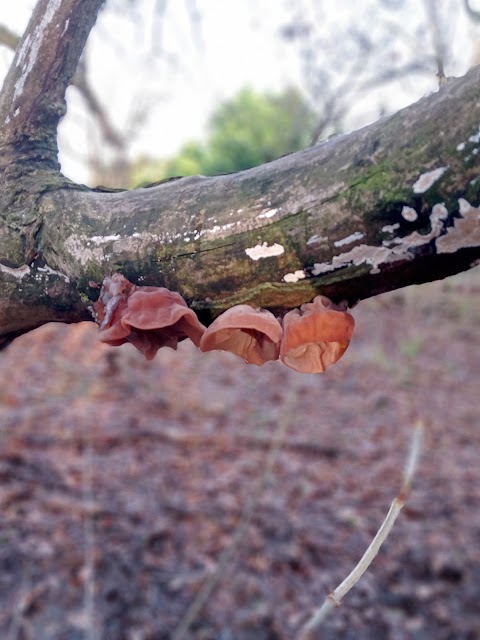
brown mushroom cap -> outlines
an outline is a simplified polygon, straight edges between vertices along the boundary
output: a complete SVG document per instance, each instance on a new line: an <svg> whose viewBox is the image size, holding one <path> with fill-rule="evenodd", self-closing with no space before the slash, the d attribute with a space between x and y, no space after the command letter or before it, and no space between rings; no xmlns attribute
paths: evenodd
<svg viewBox="0 0 480 640"><path fill-rule="evenodd" d="M100 341L116 346L129 342L144 354L147 359L152 359L160 347L167 346L176 350L178 342L188 337L198 346L205 327L199 322L195 313L190 309L179 294L162 287L136 287L120 274L105 278L98 301L93 305L95 319L100 325Z"/></svg>
<svg viewBox="0 0 480 640"><path fill-rule="evenodd" d="M229 351L241 357L248 363L260 365L268 361L278 359L282 334L282 328L280 323L273 314L266 310L253 308L248 305L243 304L232 307L223 313L207 328L200 342L200 349L204 352L214 350L220 350Z"/></svg>
<svg viewBox="0 0 480 640"><path fill-rule="evenodd" d="M280 358L283 363L294 370L304 373L320 373L339 359L346 350L353 334L354 326L354 319L350 314L340 307L335 305L325 296L317 296L313 301L289 312L283 317L283 329L284 333L280 351Z"/></svg>
<svg viewBox="0 0 480 640"><path fill-rule="evenodd" d="M205 328L199 321L194 311L189 308L180 294L161 287L144 287L136 288L129 298L127 311L121 320L121 325L146 331L150 330L157 331L161 330L167 340L172 339L182 340L189 337L198 347Z"/></svg>

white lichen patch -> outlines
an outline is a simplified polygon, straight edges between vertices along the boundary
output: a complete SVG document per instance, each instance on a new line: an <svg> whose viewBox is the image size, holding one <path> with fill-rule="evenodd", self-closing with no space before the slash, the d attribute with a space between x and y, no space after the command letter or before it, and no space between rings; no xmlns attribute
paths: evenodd
<svg viewBox="0 0 480 640"><path fill-rule="evenodd" d="M30 34L28 34L25 39L21 47L18 52L17 66L22 67L22 73L20 77L17 81L15 85L14 92L14 100L18 97L23 90L24 85L26 80L26 74L30 69L27 63L26 67L23 66L27 52L28 51L31 39Z"/></svg>
<svg viewBox="0 0 480 640"><path fill-rule="evenodd" d="M438 203L433 207L430 217L431 231L424 235L416 231L402 238L397 238L389 242L384 241L381 246L359 245L346 252L333 257L330 263L315 263L311 272L311 276L318 276L335 270L339 268L350 266L359 266L363 264L371 265L370 273L374 274L379 272L382 265L402 260L410 260L414 256L409 250L428 243L439 236L443 229L443 222L448 216L448 211L443 203Z"/></svg>
<svg viewBox="0 0 480 640"><path fill-rule="evenodd" d="M245 249L245 252L252 260L257 261L257 260L282 255L285 251L283 246L279 244L275 243L270 246L265 242L261 243L263 244L258 244L254 247L249 248Z"/></svg>
<svg viewBox="0 0 480 640"><path fill-rule="evenodd" d="M278 207L273 209L267 209L257 216L257 218L262 219L262 218L267 219L272 217L277 214L278 210L279 211Z"/></svg>
<svg viewBox="0 0 480 640"><path fill-rule="evenodd" d="M480 141L480 125L477 132L468 138L468 141L474 143L479 143Z"/></svg>
<svg viewBox="0 0 480 640"><path fill-rule="evenodd" d="M334 262L336 257L335 255L331 263L314 263L311 273L312 276L318 276L325 273L333 271L337 268ZM343 266L345 265L340 265Z"/></svg>
<svg viewBox="0 0 480 640"><path fill-rule="evenodd" d="M204 229L200 231L195 230L193 238L195 240L199 239L200 237L204 235L208 238L214 238L223 237L229 234L225 233L240 223L238 222L232 222L222 225L215 224L212 228L208 229Z"/></svg>
<svg viewBox="0 0 480 640"><path fill-rule="evenodd" d="M91 261L95 262L99 262L103 260L104 254L103 250L99 245L91 249L90 245L88 236L73 234L65 240L64 246L67 251L71 254L75 261L79 262L83 267Z"/></svg>
<svg viewBox="0 0 480 640"><path fill-rule="evenodd" d="M60 277L64 279L66 283L70 283L70 278L66 275L53 269L46 265L46 266L37 268L37 271L42 273L46 273L46 274Z"/></svg>
<svg viewBox="0 0 480 640"><path fill-rule="evenodd" d="M118 237L115 241L111 236L108 242L112 242L108 254L105 245L107 241L103 242L94 242L92 237L82 234L73 234L66 239L64 244L65 248L75 260L84 266L91 261L99 263L110 260L113 256L117 256L123 253L142 252L148 245L172 242L171 236L163 238L159 236L148 232L136 233L131 236ZM106 238L109 236L94 236L94 238Z"/></svg>
<svg viewBox="0 0 480 640"><path fill-rule="evenodd" d="M444 166L425 173L419 176L419 177L413 185L413 189L414 193L419 194L426 192L445 172L448 168L448 166Z"/></svg>
<svg viewBox="0 0 480 640"><path fill-rule="evenodd" d="M453 227L449 228L446 234L438 238L436 242L437 253L455 253L457 250L468 247L476 247L480 246L480 208L473 207L466 199L459 198L459 211L462 217L455 219Z"/></svg>
<svg viewBox="0 0 480 640"><path fill-rule="evenodd" d="M21 280L26 276L30 274L30 268L27 264L17 268L11 268L7 266L0 263L0 272L11 276L17 279Z"/></svg>
<svg viewBox="0 0 480 640"><path fill-rule="evenodd" d="M28 34L23 43L18 55L17 62L17 66L21 68L21 74L15 85L14 92L14 100L20 96L23 90L26 80L34 65L38 56L38 53L49 24L53 19L55 14L61 6L61 0L50 0L41 19L35 27L32 34Z"/></svg>
<svg viewBox="0 0 480 640"><path fill-rule="evenodd" d="M91 236L90 241L97 245L98 245L121 239L121 235L115 234L116 235L100 236Z"/></svg>
<svg viewBox="0 0 480 640"><path fill-rule="evenodd" d="M429 233L423 234L416 231L402 238L395 238L389 242L383 242L384 246L399 245L404 246L408 245L411 248L423 245L438 237L443 229L443 222L448 216L448 211L443 203L438 203L433 206L430 218L431 230Z"/></svg>
<svg viewBox="0 0 480 640"><path fill-rule="evenodd" d="M410 222L416 221L418 219L418 215L416 211L411 207L405 205L402 209L401 214L404 219Z"/></svg>
<svg viewBox="0 0 480 640"><path fill-rule="evenodd" d="M400 227L400 223L395 223L391 225L386 225L380 230L384 233L394 233Z"/></svg>
<svg viewBox="0 0 480 640"><path fill-rule="evenodd" d="M315 244L321 242L327 242L329 238L314 234L308 239L306 244L309 245Z"/></svg>
<svg viewBox="0 0 480 640"><path fill-rule="evenodd" d="M367 264L372 266L370 273L378 273L380 265L404 259L403 251L398 253L397 248L388 248L383 246L377 247L363 244L355 247L346 253L334 256L331 263L316 263L312 271L312 276L317 276L334 270L346 266Z"/></svg>
<svg viewBox="0 0 480 640"><path fill-rule="evenodd" d="M443 222L448 216L448 211L444 203L438 203L433 206L430 216L431 231L426 234L422 234L416 231L403 238L398 239L404 247L406 243L410 247L415 247L423 245L438 237L443 229Z"/></svg>
<svg viewBox="0 0 480 640"><path fill-rule="evenodd" d="M284 281L288 283L294 283L306 277L304 270L296 270L295 272L286 274L283 278Z"/></svg>
<svg viewBox="0 0 480 640"><path fill-rule="evenodd" d="M459 211L462 216L465 216L469 214L474 208L466 199L462 198L461 197L458 201L459 205Z"/></svg>
<svg viewBox="0 0 480 640"><path fill-rule="evenodd" d="M334 242L334 246L339 247L347 245L360 240L365 236L365 234L361 232L357 231L352 234L340 240Z"/></svg>

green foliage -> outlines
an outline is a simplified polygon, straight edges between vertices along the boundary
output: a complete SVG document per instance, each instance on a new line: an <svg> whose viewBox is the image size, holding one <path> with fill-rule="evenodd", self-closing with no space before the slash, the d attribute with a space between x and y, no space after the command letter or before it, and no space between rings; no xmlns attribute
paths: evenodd
<svg viewBox="0 0 480 640"><path fill-rule="evenodd" d="M155 160L147 157L141 156L132 165L130 171L130 187L139 187L156 182L163 179L166 175L166 161L161 159Z"/></svg>
<svg viewBox="0 0 480 640"><path fill-rule="evenodd" d="M314 114L297 90L290 89L277 96L269 94L258 94L249 89L244 89L231 100L220 106L210 120L210 136L208 140L204 171L208 174L212 174L237 171L253 167L306 147L310 142L316 118Z"/></svg>
<svg viewBox="0 0 480 640"><path fill-rule="evenodd" d="M316 114L310 107L298 90L291 88L278 95L258 93L250 89L244 89L231 99L220 105L210 118L208 130L209 134L204 144L194 141L189 142L180 149L177 155L167 160L153 161L149 162L144 159L137 162L132 172L132 182L137 185L156 181L170 177L200 174L209 175L233 172L253 167L306 147L310 144L316 121Z"/></svg>
<svg viewBox="0 0 480 640"><path fill-rule="evenodd" d="M165 173L165 177L169 177L205 174L205 150L199 142L192 141L185 144L180 150L178 154L166 162Z"/></svg>

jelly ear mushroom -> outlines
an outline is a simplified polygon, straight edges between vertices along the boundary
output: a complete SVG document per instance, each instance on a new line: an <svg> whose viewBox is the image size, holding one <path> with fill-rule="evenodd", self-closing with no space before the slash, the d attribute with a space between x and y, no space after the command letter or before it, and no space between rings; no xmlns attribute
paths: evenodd
<svg viewBox="0 0 480 640"><path fill-rule="evenodd" d="M125 338L129 333L129 329L121 325L120 321L127 310L127 304L128 298L134 290L135 286L120 274L116 273L111 276L104 278L99 297L97 301L93 304L93 315L95 320L99 325L101 341L112 344L116 346L126 342Z"/></svg>
<svg viewBox="0 0 480 640"><path fill-rule="evenodd" d="M162 287L135 286L119 273L105 279L98 300L93 306L95 319L100 325L100 340L114 346L130 342L150 360L154 357L159 348L167 346L176 350L178 342L189 337L198 347L205 327L199 322L195 313L190 309L179 294Z"/></svg>
<svg viewBox="0 0 480 640"><path fill-rule="evenodd" d="M346 306L337 306L324 296L317 296L313 301L289 312L283 317L283 336L280 352L280 359L287 366L299 372L306 373L320 373L333 364L344 354L352 337L354 329L354 319L346 310Z"/></svg>
<svg viewBox="0 0 480 640"><path fill-rule="evenodd" d="M278 359L282 334L282 328L280 323L271 312L263 309L253 308L248 305L238 305L229 309L216 318L212 324L206 330L200 342L200 351L222 350L231 352L241 357L248 363L259 365L269 361Z"/></svg>

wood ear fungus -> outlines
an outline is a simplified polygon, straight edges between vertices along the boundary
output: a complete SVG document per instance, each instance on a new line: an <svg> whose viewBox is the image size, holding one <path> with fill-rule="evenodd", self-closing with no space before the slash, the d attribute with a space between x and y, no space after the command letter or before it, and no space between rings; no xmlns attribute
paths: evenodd
<svg viewBox="0 0 480 640"><path fill-rule="evenodd" d="M287 366L301 373L320 373L339 359L346 350L353 335L354 319L347 311L345 306L335 305L326 297L318 296L311 302L286 313L281 323L271 312L244 304L232 307L217 317L207 329L200 323L194 311L189 308L180 294L162 287L136 286L118 273L104 279L99 298L93 305L93 315L99 326L100 340L116 347L129 341L150 360L154 357L159 348L166 346L176 349L179 341L189 338L202 351L220 350L229 351L241 357L248 363L259 365L279 358Z"/></svg>
<svg viewBox="0 0 480 640"><path fill-rule="evenodd" d="M131 283L122 275L118 273L104 279L99 298L93 305L95 319L100 325L100 341L116 346L130 342L150 360L154 357L159 348L166 346L176 349L179 341L190 338L197 347L206 328L199 322L195 312L188 307L181 295L162 287L136 286Z"/></svg>
<svg viewBox="0 0 480 640"><path fill-rule="evenodd" d="M310 303L303 304L300 308L288 312L283 319L283 338L281 343L280 358L285 365L299 372L306 373L320 373L333 364L344 354L352 337L354 329L354 319L345 309L332 303L326 296L318 296Z"/></svg>
<svg viewBox="0 0 480 640"><path fill-rule="evenodd" d="M204 352L218 349L231 352L241 357L248 363L260 365L268 361L279 359L280 345L282 337L282 328L280 323L271 312L263 309L253 308L248 305L243 304L232 307L217 317L214 321L206 330L200 342L200 349Z"/></svg>

